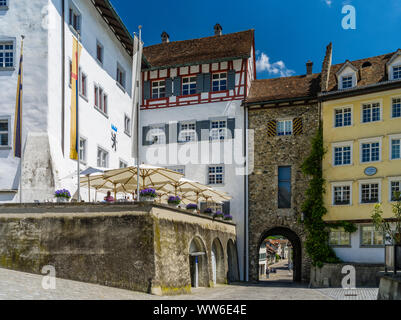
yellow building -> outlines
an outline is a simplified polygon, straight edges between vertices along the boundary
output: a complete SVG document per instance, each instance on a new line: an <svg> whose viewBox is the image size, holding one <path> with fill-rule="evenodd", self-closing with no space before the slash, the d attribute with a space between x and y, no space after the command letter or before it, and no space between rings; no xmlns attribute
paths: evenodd
<svg viewBox="0 0 401 320"><path fill-rule="evenodd" d="M358 231L351 235L341 230L332 230L330 241L339 257L346 261L380 263L384 262L384 252L383 245L385 240L382 234L374 230L371 219L372 212L376 203L382 203L385 217L389 218L393 216L391 205L394 201L394 192L401 191L401 51L370 58L335 65L331 65L332 48L329 44L323 66L321 77L322 92L320 96L323 127L324 145L327 151L323 163L323 173L326 184L325 205L328 211L324 221L353 221L358 225Z"/></svg>

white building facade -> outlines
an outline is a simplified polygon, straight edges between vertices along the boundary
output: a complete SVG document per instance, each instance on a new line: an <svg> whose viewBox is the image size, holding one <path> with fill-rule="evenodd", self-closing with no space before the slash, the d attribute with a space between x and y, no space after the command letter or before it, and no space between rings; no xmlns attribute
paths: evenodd
<svg viewBox="0 0 401 320"><path fill-rule="evenodd" d="M131 138L133 130L132 115L132 38L124 26L108 0L7 0L6 5L0 6L0 49L7 47L10 51L7 64L0 65L0 118L2 129L6 129L0 148L0 202L19 202L19 188L20 182L19 159L13 157L14 117L21 35L24 35L23 115L22 201L27 202L52 200L55 189L66 188L73 194L77 188L76 178L77 162L69 158L70 142L71 66L73 37L80 35L82 50L80 61L79 90L79 111L81 168L91 167L115 168L134 164L131 155ZM87 190L82 189L81 196L87 201Z"/></svg>
<svg viewBox="0 0 401 320"><path fill-rule="evenodd" d="M255 69L254 34L252 30L223 35L220 25L215 25L215 36L193 40L170 42L167 32L162 34L162 43L144 48L145 64L142 69L143 85L143 98L140 116L141 130L140 162L166 167L184 173L185 177L199 182L228 193L233 199L220 205L213 206L213 210L231 214L237 225L237 245L241 280L244 280L246 225L247 198L246 185L246 119L245 110L241 105L248 93L251 81L256 77ZM212 205L201 203L201 210Z"/></svg>

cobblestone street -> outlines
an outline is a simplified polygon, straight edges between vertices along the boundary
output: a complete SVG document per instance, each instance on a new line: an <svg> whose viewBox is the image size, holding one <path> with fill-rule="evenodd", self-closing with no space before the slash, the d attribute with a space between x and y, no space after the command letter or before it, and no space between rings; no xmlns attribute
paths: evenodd
<svg viewBox="0 0 401 320"><path fill-rule="evenodd" d="M159 297L147 294L97 285L61 279L56 279L56 290L44 290L42 287L42 276L2 269L0 269L0 299L3 300L234 300L238 299L251 300L361 300L375 300L377 295L377 289L361 289L351 292L346 292L342 289L310 289L303 285L298 285L286 282L264 282L257 284L221 285L214 288L205 288L193 289L193 293L189 295L183 295L172 297ZM345 296L346 293L358 294L356 295Z"/></svg>

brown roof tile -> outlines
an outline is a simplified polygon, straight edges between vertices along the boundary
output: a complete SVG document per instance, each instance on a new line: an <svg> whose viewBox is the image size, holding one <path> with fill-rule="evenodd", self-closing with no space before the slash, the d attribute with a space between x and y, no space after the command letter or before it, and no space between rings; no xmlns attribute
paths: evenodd
<svg viewBox="0 0 401 320"><path fill-rule="evenodd" d="M291 99L307 97L316 97L320 89L320 73L316 73L308 76L304 75L298 76L286 77L270 79L256 80L252 81L250 92L246 100L246 103L252 103Z"/></svg>
<svg viewBox="0 0 401 320"><path fill-rule="evenodd" d="M382 82L388 81L387 73L387 69L386 64L392 57L396 52L386 54L382 55L363 59L359 60L351 61L350 62L358 71L358 80L357 87L359 87L376 84ZM331 67L329 80L328 91L337 91L338 89L337 73L345 63L333 65ZM369 62L372 66L366 66Z"/></svg>
<svg viewBox="0 0 401 320"><path fill-rule="evenodd" d="M214 36L197 39L164 43L149 46L144 48L144 55L151 68L155 68L170 67L180 65L188 65L201 62L205 63L222 59L228 58L249 57L251 53L251 49L254 42L254 29L245 31L218 36Z"/></svg>

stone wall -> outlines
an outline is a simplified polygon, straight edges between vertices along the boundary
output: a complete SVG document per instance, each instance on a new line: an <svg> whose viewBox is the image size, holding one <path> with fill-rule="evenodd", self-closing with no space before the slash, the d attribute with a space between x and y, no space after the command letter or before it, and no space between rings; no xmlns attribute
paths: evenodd
<svg viewBox="0 0 401 320"><path fill-rule="evenodd" d="M314 267L311 268L311 276L310 283L312 287L342 287L342 281L348 272L342 275L342 270L344 266L352 265L355 269L356 283L356 287L378 287L380 280L380 272L384 270L384 265L370 264L341 263L340 263L338 264L325 264L322 268Z"/></svg>
<svg viewBox="0 0 401 320"><path fill-rule="evenodd" d="M302 264L301 276L299 280L308 281L310 270L310 261L306 255L304 246L305 236L303 225L298 222L301 212L301 206L305 198L305 193L308 187L308 178L303 175L301 168L302 163L309 154L311 149L311 141L319 125L319 119L318 104L303 105L283 106L267 108L257 108L249 110L249 129L254 130L254 172L249 178L249 274L250 280L258 280L258 261L259 247L264 236L270 230L277 228L282 228L296 235L302 245L300 249ZM290 209L278 209L278 166L291 166L292 170L291 184L292 188L292 204ZM299 135L269 137L267 129L270 120L293 119L301 116L303 124L303 133Z"/></svg>
<svg viewBox="0 0 401 320"><path fill-rule="evenodd" d="M189 244L195 236L205 243L207 264L205 279L213 279L210 259L212 242L217 238L226 250L228 240L236 241L235 224L197 215L160 205L138 204L117 204L113 205L101 204L73 204L10 205L0 205L0 267L32 273L41 274L42 266L51 265L55 267L56 277L157 294L174 294L190 292L191 286L189 259ZM227 251L224 251L222 259L227 275ZM209 281L206 285L212 285Z"/></svg>

